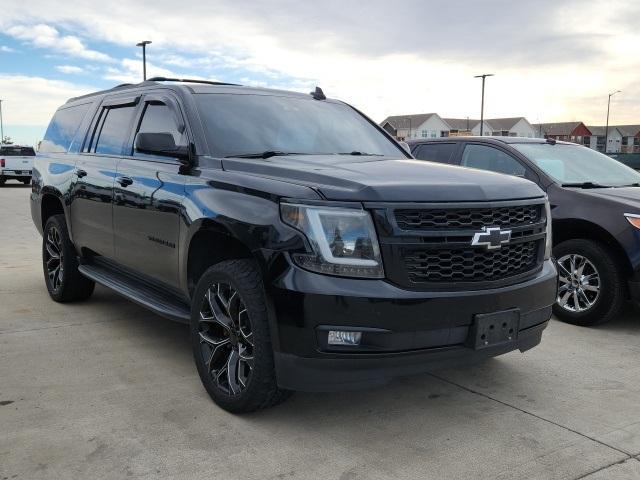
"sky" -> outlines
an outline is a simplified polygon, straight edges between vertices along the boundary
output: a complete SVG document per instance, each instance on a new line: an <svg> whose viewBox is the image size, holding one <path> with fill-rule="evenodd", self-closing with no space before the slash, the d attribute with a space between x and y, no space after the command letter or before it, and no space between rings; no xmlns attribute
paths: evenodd
<svg viewBox="0 0 640 480"><path fill-rule="evenodd" d="M142 79L141 49L135 46L140 40L152 40L147 51L147 75L207 79L307 92L319 84L327 96L348 102L379 122L389 115L436 112L445 117L480 117L480 80L473 75L493 73L486 83L485 118L525 116L531 123L580 120L591 126L605 124L608 93L621 89L612 99L610 124L640 124L640 0L495 0L446 2L427 0L310 1L294 0L176 1L156 0L82 2L39 0L2 0L0 20L0 86L5 134L22 144L34 144L40 140L54 111L70 97Z"/></svg>

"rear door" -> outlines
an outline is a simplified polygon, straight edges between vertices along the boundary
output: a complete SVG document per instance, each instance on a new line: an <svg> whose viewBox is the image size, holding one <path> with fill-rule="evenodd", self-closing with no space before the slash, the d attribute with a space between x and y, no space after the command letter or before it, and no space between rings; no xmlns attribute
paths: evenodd
<svg viewBox="0 0 640 480"><path fill-rule="evenodd" d="M140 96L107 98L99 107L76 165L76 183L73 191L70 212L75 244L79 248L84 248L110 259L114 259L113 220L113 203L114 185L118 163L122 158L124 145L129 136L139 101Z"/></svg>
<svg viewBox="0 0 640 480"><path fill-rule="evenodd" d="M141 103L141 109L126 148L126 154L118 166L115 186L114 209L114 224L116 260L121 265L172 287L178 287L180 217L186 182L185 168L178 158L150 155L137 152L133 147L137 133L172 133L176 145L189 145L189 139L183 113L176 98L168 92L145 95Z"/></svg>

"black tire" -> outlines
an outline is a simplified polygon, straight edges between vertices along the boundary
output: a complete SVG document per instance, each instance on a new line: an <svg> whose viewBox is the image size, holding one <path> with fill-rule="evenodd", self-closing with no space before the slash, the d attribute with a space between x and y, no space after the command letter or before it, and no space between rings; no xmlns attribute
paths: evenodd
<svg viewBox="0 0 640 480"><path fill-rule="evenodd" d="M4 177L0 177L0 186L3 186L6 182L6 178Z"/></svg>
<svg viewBox="0 0 640 480"><path fill-rule="evenodd" d="M46 286L49 294L54 301L63 303L88 299L94 291L95 283L82 275L78 270L78 262L75 249L69 238L68 232L64 215L53 215L47 221L44 228L42 248L43 268Z"/></svg>
<svg viewBox="0 0 640 480"><path fill-rule="evenodd" d="M553 249L553 253L558 263L560 277L558 298L552 310L557 318L568 323L583 326L591 326L608 322L619 314L625 302L625 286L622 268L613 252L606 245L592 240L582 239L574 239L560 243ZM597 275L593 281L597 278L598 291L597 296L592 292L582 291L583 296L588 292L593 303L582 311L569 311L576 301L574 296L570 302L564 296L572 297L575 291L580 281L576 276L575 284L570 288L563 277L571 279L566 268L563 269L560 261L565 258L564 264L571 259L572 254L587 259L595 269ZM564 297L565 306L560 305ZM586 264L590 271L594 270ZM592 291L594 285L589 285ZM587 274L581 277L586 278ZM584 269L581 273L585 273Z"/></svg>
<svg viewBox="0 0 640 480"><path fill-rule="evenodd" d="M21 180L23 184L28 185L31 183L31 178L27 178L29 179L23 179Z"/></svg>
<svg viewBox="0 0 640 480"><path fill-rule="evenodd" d="M252 261L241 259L221 262L207 269L198 282L194 294L191 311L191 340L194 358L201 381L214 402L222 408L233 413L246 413L273 406L287 399L292 393L277 386L264 289L260 273Z"/></svg>

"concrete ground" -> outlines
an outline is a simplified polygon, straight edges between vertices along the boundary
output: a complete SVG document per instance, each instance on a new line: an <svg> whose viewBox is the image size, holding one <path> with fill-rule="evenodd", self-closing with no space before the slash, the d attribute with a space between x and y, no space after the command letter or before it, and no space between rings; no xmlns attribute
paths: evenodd
<svg viewBox="0 0 640 480"><path fill-rule="evenodd" d="M630 311L621 319L599 328L580 328L553 321L538 348L524 354L512 353L476 366L394 381L384 389L334 394L297 394L282 406L247 416L232 416L213 405L202 387L191 359L187 328L158 317L100 287L86 303L62 305L48 299L40 266L40 238L30 220L28 201L29 189L10 183L0 190L0 479L198 478L253 479L588 479L640 479L640 319Z"/></svg>

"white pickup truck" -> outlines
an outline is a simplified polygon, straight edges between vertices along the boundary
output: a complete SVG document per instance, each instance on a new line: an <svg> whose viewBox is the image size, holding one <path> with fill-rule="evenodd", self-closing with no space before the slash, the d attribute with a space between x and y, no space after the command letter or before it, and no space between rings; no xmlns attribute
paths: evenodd
<svg viewBox="0 0 640 480"><path fill-rule="evenodd" d="M0 148L0 186L4 185L6 180L13 179L23 182L25 184L29 184L31 181L33 162L36 153L32 147L11 145L2 145Z"/></svg>

